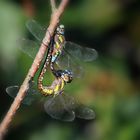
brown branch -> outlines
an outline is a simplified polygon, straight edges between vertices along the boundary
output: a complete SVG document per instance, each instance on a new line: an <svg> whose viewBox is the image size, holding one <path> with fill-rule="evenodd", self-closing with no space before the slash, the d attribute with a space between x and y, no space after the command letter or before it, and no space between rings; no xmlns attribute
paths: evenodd
<svg viewBox="0 0 140 140"><path fill-rule="evenodd" d="M0 125L0 140L2 140L7 132L10 125L16 113L16 112L20 106L23 100L26 95L26 91L27 91L29 87L29 83L30 81L34 76L38 69L46 51L47 47L44 46L48 46L50 42L51 36L53 36L53 34L59 22L60 17L64 11L65 8L68 3L68 0L62 0L58 8L53 12L51 17L50 24L47 31L39 50L36 56L30 69L29 70L27 75L24 81L19 90L19 91L12 104Z"/></svg>
<svg viewBox="0 0 140 140"><path fill-rule="evenodd" d="M51 5L52 9L53 14L54 13L56 9L56 5L55 0L50 0Z"/></svg>

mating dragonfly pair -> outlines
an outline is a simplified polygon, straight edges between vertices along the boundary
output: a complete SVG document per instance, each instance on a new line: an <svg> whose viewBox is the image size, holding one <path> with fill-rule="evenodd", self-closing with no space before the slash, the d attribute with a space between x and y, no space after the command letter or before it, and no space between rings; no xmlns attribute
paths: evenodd
<svg viewBox="0 0 140 140"><path fill-rule="evenodd" d="M82 77L83 71L83 67L79 63L83 61L86 62L95 60L97 58L97 54L96 50L89 48L85 48L78 45L74 43L66 41L64 35L64 27L63 25L59 25L56 30L54 35L51 40L43 66L39 75L38 80L37 86L31 80L30 85L30 86L26 96L23 101L24 105L25 104L29 105L38 98L35 97L42 95L40 94L41 92L44 96L49 95L44 104L45 111L53 118L65 121L71 121L75 119L75 117L86 119L92 119L96 116L95 115L93 110L80 104L72 97L66 94L63 94L64 85L71 82L73 78L80 77ZM32 34L38 41L41 44L44 37L46 30L40 26L37 22L33 20L29 20L26 25L28 29ZM33 41L25 39L23 39L20 44L21 44L20 48L23 52L27 54L32 58L34 58L39 48L37 43ZM55 79L52 84L51 86L44 86L43 83L44 74L45 74L49 66L51 70L55 77ZM19 88L18 86L11 86L6 89L6 91L10 96L14 98L17 95ZM58 67L58 69L55 68L55 63Z"/></svg>

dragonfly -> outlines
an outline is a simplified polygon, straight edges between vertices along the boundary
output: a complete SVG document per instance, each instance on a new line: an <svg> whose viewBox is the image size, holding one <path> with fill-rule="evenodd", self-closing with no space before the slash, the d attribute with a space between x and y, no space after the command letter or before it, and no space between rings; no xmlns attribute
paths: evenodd
<svg viewBox="0 0 140 140"><path fill-rule="evenodd" d="M30 87L28 91L27 90L27 94L22 102L25 105L30 105L34 102L37 102L39 99L41 103L42 101L43 103L45 112L53 118L61 121L65 121L70 122L74 120L76 118L84 119L87 120L91 120L95 118L95 112L91 109L79 103L74 97L69 95L70 94L60 94L56 96L55 97L51 95L46 97L42 97L41 95L34 85L35 84L30 84ZM19 86L11 86L7 88L6 91L11 97L15 98L19 90Z"/></svg>
<svg viewBox="0 0 140 140"><path fill-rule="evenodd" d="M65 36L64 35L65 31L64 30L64 25L63 27L58 30L62 30L64 31L59 31L64 33L61 34L61 39L59 39L56 37L57 42L61 42L60 40L62 39L62 44L63 44L61 49L58 50L62 52L56 52L59 53L58 57L55 56L55 51L54 52L53 51L54 55L52 58L52 62L56 61L55 62L59 68L65 70L63 69L71 70L73 73L73 77L77 78L81 78L83 76L84 70L82 66L81 65L82 62L90 62L94 60L98 57L98 54L96 50L92 48L84 47L81 46L75 43L68 41L65 40ZM37 41L35 41L24 39L21 41L20 39L20 45L19 49L20 49L25 53L32 58L35 58L36 54L37 53L39 48L38 45L38 44L42 43L42 41L45 35L47 29L43 27L38 23L34 20L29 20L28 22L27 20L26 26L27 28Z"/></svg>
<svg viewBox="0 0 140 140"><path fill-rule="evenodd" d="M78 64L78 61L91 61L96 59L97 55L97 54L96 50L89 48L84 48L74 43L66 41L64 40L63 47L59 53L54 52L48 53L47 56L44 66L46 65L47 66L49 62L48 59L49 54L50 54L51 58L49 58L51 62L51 69L55 76L63 76L63 74L68 74L66 75L73 73L74 77L80 77L83 71L82 67ZM45 102L44 106L47 113L52 117L56 119L67 121L72 121L76 117L82 118L85 119L92 119L96 116L93 110L84 106L79 104L74 98L64 94L60 94L64 91L62 89L60 92L59 90L59 95L55 97L49 96L49 99ZM38 41L41 42L44 36L45 32L44 28L41 27L36 21L32 20L29 20L26 25L29 30ZM23 39L20 48L23 52L27 53L30 57L34 58L38 50L38 46L36 42L29 40L27 40ZM34 85L32 81L30 86L28 92L27 90L27 95L23 101L24 104L28 104L29 105L34 101L36 96L40 95L38 89L35 89L33 85ZM7 93L14 98L16 95L18 91L19 87L17 86L11 86L6 89ZM55 62L57 65L66 70L55 70L54 65ZM58 28L61 29L65 26L61 25L62 28ZM45 68L43 73L44 74L46 70ZM63 30L59 30L63 32L65 32ZM57 44L56 45L58 48ZM63 79L65 78L64 76Z"/></svg>
<svg viewBox="0 0 140 140"><path fill-rule="evenodd" d="M56 70L56 68L54 66L56 59L57 61L58 56L60 56L62 52L63 48L64 40L63 34L64 34L63 30L64 26L63 25L59 25L56 30L53 38L52 38L50 43L49 46L45 61L42 68L38 78L38 88L42 94L46 96L49 95L57 95L62 93L63 91L64 86L72 81L73 77L72 71L65 69L67 70ZM55 79L50 87L46 86L43 86L43 82L44 74L45 74L48 67L49 65L50 67L50 68L56 79Z"/></svg>

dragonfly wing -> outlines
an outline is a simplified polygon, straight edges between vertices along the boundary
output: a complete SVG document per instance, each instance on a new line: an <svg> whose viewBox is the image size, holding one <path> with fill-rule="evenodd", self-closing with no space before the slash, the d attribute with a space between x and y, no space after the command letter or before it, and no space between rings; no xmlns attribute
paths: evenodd
<svg viewBox="0 0 140 140"><path fill-rule="evenodd" d="M7 94L13 98L15 98L19 90L19 86L10 86L6 88L6 90Z"/></svg>
<svg viewBox="0 0 140 140"><path fill-rule="evenodd" d="M53 118L64 121L73 121L75 117L75 114L68 105L69 104L66 104L65 100L63 96L64 95L59 95L55 97L51 97L49 100L48 99L44 105L44 107L47 113Z"/></svg>
<svg viewBox="0 0 140 140"><path fill-rule="evenodd" d="M62 53L58 58L56 62L56 63L58 66L59 67L63 69L67 69L72 71L73 72L73 76L79 78L84 74L84 72L83 68L75 58L65 49L64 48Z"/></svg>
<svg viewBox="0 0 140 140"><path fill-rule="evenodd" d="M37 52L38 52L39 46L37 43L31 40L25 39L22 39L18 40L19 45L19 49L26 54L32 58L34 58L35 57Z"/></svg>
<svg viewBox="0 0 140 140"><path fill-rule="evenodd" d="M79 118L90 120L90 119L94 119L95 117L95 112L91 109L81 104L79 104L77 100L73 97L67 94L63 94L63 99L65 103L65 105L69 110L73 110L74 113L75 111L75 116Z"/></svg>
<svg viewBox="0 0 140 140"><path fill-rule="evenodd" d="M26 26L27 28L36 39L40 42L42 42L42 38L43 39L45 35L46 29L42 27L34 20L29 20L26 22Z"/></svg>
<svg viewBox="0 0 140 140"><path fill-rule="evenodd" d="M94 49L86 47L82 47L79 45L69 41L66 41L65 46L65 48L72 56L77 58L78 60L88 62L88 61L92 61L96 59L98 55L97 51Z"/></svg>
<svg viewBox="0 0 140 140"><path fill-rule="evenodd" d="M36 98L39 94L37 93L39 92L31 88L30 87L26 94L25 98L23 99L22 103L26 105L30 105L38 98ZM9 93L7 94L13 98L15 98L16 97L20 87L18 86L10 86L6 88L6 92Z"/></svg>
<svg viewBox="0 0 140 140"><path fill-rule="evenodd" d="M95 112L91 109L87 107L82 105L78 105L75 109L75 111L76 117L84 119L90 120L95 118Z"/></svg>

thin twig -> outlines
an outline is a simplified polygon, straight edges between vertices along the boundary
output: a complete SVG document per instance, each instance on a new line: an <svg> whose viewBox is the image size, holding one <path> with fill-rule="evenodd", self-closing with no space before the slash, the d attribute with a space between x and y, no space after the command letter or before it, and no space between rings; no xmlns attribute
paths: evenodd
<svg viewBox="0 0 140 140"><path fill-rule="evenodd" d="M16 112L20 106L23 100L26 95L26 91L27 91L29 87L29 83L32 79L37 71L43 58L46 51L48 45L49 45L51 38L52 35L53 37L53 34L59 22L60 17L64 11L65 8L68 3L68 0L62 0L58 8L53 12L51 17L50 24L47 31L39 50L36 56L30 69L29 70L27 75L24 81L19 90L19 91L12 104L4 118L0 125L0 140L3 140L4 136L7 132L10 125L16 113ZM44 47L45 46L47 47Z"/></svg>
<svg viewBox="0 0 140 140"><path fill-rule="evenodd" d="M52 9L53 14L54 13L56 9L56 4L55 0L50 0L51 5Z"/></svg>

